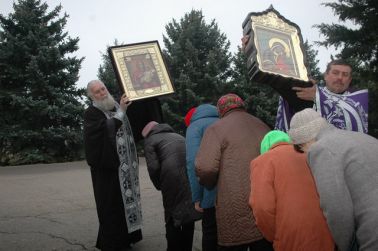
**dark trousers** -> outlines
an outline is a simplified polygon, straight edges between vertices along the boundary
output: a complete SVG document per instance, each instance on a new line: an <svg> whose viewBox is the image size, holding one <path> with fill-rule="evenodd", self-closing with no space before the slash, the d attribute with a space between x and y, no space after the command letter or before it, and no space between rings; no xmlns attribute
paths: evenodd
<svg viewBox="0 0 378 251"><path fill-rule="evenodd" d="M195 223L193 222L181 225L182 226L176 227L174 226L173 221L171 218L166 224L166 231L167 247L167 251L191 251L192 249L193 237L194 231L194 227Z"/></svg>
<svg viewBox="0 0 378 251"><path fill-rule="evenodd" d="M274 250L272 244L265 239L261 239L263 240L256 241L249 244L247 244L236 246L219 246L219 251L248 251L246 250L253 251L272 251Z"/></svg>
<svg viewBox="0 0 378 251"><path fill-rule="evenodd" d="M215 211L215 207L211 207L213 208L208 208L204 209L202 217L202 251L216 251L218 250L217 241L217 229Z"/></svg>

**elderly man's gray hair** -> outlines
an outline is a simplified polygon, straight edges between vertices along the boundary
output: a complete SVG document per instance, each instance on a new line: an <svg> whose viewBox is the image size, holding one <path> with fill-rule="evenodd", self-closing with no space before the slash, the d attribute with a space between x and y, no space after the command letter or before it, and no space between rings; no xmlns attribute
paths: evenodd
<svg viewBox="0 0 378 251"><path fill-rule="evenodd" d="M104 85L104 84L101 80L95 79L97 80L92 80L88 82L87 87L87 96L91 98L93 97L93 93L91 91L91 86L97 83L100 83Z"/></svg>

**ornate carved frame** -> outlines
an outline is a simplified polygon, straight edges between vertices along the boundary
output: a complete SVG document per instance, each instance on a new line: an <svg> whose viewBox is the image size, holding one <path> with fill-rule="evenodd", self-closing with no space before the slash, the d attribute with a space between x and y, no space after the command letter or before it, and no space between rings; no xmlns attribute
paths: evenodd
<svg viewBox="0 0 378 251"><path fill-rule="evenodd" d="M285 18L271 6L263 12L250 12L243 23L243 36L249 36L249 40L245 45L244 51L247 57L247 66L249 75L252 80L264 84L268 84L283 96L296 111L312 105L312 101L305 101L300 99L296 96L296 92L292 90L292 86L308 87L313 85L309 81L308 73L306 65L306 56L304 52L303 42L299 27L294 23Z"/></svg>

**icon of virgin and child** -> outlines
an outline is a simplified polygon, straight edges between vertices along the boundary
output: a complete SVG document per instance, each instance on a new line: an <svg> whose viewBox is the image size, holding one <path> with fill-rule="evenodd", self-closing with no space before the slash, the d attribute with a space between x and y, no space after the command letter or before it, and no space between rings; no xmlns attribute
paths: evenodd
<svg viewBox="0 0 378 251"><path fill-rule="evenodd" d="M268 48L265 49L262 56L262 68L273 72L287 75L296 77L298 74L295 69L294 57L293 56L289 46L286 42L279 38L273 37L268 40Z"/></svg>
<svg viewBox="0 0 378 251"><path fill-rule="evenodd" d="M146 52L146 54L135 55L125 58L126 66L130 76L133 87L135 91L152 88L159 87L161 86L160 80L150 54Z"/></svg>

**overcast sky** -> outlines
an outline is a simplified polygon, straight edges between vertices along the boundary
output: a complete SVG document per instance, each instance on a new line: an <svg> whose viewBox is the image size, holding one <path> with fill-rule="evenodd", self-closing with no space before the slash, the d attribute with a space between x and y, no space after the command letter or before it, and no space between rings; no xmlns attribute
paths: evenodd
<svg viewBox="0 0 378 251"><path fill-rule="evenodd" d="M338 19L334 15L329 7L325 7L320 4L331 0L324 1L320 0L198 0L47 0L50 9L61 3L63 8L61 13L66 12L69 16L67 24L65 29L71 37L80 37L79 49L75 55L79 57L85 57L80 72L80 79L77 83L78 87L85 87L88 81L97 78L98 67L102 63L100 54L105 52L108 45L113 45L116 38L121 44L137 43L145 41L158 40L161 47L165 48L162 39L165 32L165 26L174 19L178 20L193 9L202 11L208 23L215 18L221 32L225 33L231 44L231 52L236 52L242 36L242 24L249 12L260 12L266 10L271 5L287 19L295 23L300 27L304 41L307 40L311 43L315 41L323 40L318 31L313 25L323 23L337 23ZM319 47L318 61L320 59L320 69L324 72L326 64L329 60L330 54L335 52ZM0 0L0 13L7 16L13 9L13 0Z"/></svg>

